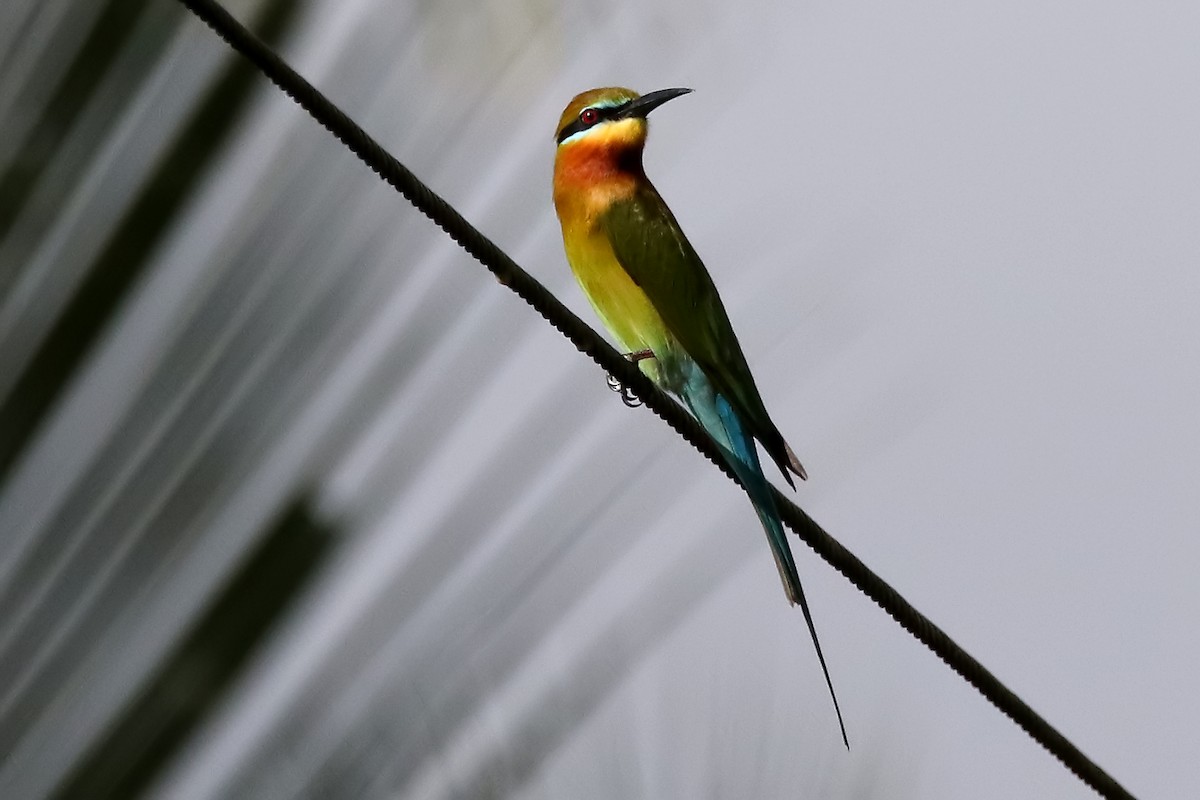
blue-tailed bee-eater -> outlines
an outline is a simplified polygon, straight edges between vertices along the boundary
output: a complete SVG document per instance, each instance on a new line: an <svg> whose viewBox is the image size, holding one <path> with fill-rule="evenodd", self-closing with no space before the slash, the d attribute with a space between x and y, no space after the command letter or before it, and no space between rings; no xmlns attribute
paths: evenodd
<svg viewBox="0 0 1200 800"><path fill-rule="evenodd" d="M747 491L764 528L788 599L801 607L848 747L844 724L792 554L754 443L757 439L794 489L790 472L805 480L806 472L767 413L745 357L711 277L661 196L645 175L642 158L648 127L646 116L656 107L691 90L667 89L643 95L615 86L582 92L568 104L559 121L553 183L554 202L561 225L567 259L589 302L617 342L656 384L681 399L720 448Z"/></svg>

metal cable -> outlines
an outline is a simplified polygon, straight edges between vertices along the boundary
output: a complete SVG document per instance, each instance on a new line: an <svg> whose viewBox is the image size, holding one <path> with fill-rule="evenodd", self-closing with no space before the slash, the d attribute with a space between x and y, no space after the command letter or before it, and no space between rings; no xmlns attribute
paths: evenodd
<svg viewBox="0 0 1200 800"><path fill-rule="evenodd" d="M242 26L215 0L179 0L369 166L503 283L537 311L580 350L636 394L638 398L735 482L739 481L698 423L568 308L389 153L261 41ZM1097 793L1106 798L1133 798L1131 794L909 602L779 491L773 493L783 521L808 545L1004 713Z"/></svg>

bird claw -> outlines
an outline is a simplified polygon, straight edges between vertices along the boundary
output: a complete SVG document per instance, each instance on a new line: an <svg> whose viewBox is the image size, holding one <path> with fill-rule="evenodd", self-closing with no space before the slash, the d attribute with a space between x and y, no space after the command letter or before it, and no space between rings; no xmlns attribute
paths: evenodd
<svg viewBox="0 0 1200 800"><path fill-rule="evenodd" d="M627 387L622 384L619 379L608 373L606 380L609 389L620 394L622 401L627 407L634 408L644 405L642 400ZM634 352L625 353L624 357L631 362L635 363L648 358L654 358L653 350L646 349Z"/></svg>
<svg viewBox="0 0 1200 800"><path fill-rule="evenodd" d="M610 388L620 394L622 402L628 407L635 408L643 405L641 399L634 394L631 390L617 382L613 385L614 379L610 378Z"/></svg>

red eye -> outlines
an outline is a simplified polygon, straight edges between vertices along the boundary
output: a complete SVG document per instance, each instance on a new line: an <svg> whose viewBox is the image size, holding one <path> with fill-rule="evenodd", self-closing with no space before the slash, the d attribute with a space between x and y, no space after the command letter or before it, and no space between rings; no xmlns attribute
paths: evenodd
<svg viewBox="0 0 1200 800"><path fill-rule="evenodd" d="M581 122L587 125L591 125L597 122L599 118L599 114L595 108L585 108L581 113L579 118Z"/></svg>

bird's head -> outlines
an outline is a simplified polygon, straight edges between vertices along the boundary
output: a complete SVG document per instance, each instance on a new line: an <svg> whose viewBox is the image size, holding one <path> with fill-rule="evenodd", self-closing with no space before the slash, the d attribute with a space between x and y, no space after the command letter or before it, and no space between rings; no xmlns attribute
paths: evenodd
<svg viewBox="0 0 1200 800"><path fill-rule="evenodd" d="M560 119L556 136L559 152L585 145L599 145L606 149L635 149L639 151L644 144L647 130L646 117L651 111L669 100L692 91L684 88L665 89L641 95L629 89L617 87L591 89L578 95L567 105Z"/></svg>

